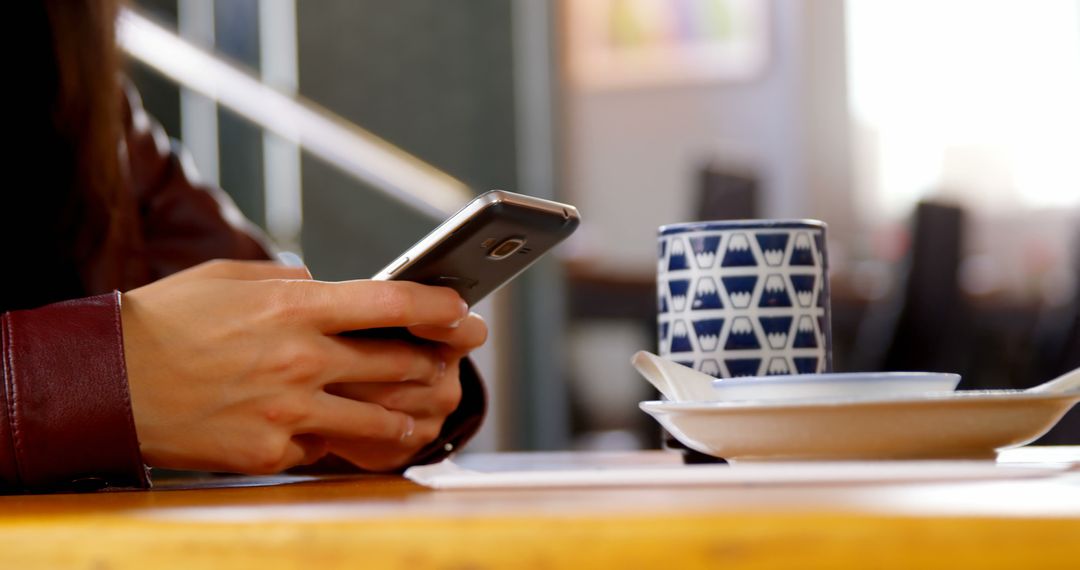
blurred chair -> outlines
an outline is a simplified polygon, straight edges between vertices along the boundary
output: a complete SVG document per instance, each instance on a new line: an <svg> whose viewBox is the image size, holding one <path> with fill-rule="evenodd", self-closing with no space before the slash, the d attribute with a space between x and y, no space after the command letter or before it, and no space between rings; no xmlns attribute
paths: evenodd
<svg viewBox="0 0 1080 570"><path fill-rule="evenodd" d="M959 288L959 271L965 215L959 206L924 201L917 204L912 223L912 244L900 273L901 277L892 294L868 310L859 331L850 365L851 370L918 370L963 373L969 371L972 333L969 310Z"/></svg>
<svg viewBox="0 0 1080 570"><path fill-rule="evenodd" d="M1044 311L1035 329L1034 339L1035 349L1035 364L1032 385L1047 381L1061 374L1080 367L1080 232L1074 237L1073 248L1074 257L1071 269L1076 278L1071 304L1065 307L1057 307ZM1080 444L1080 406L1072 410L1047 434L1036 443L1042 444Z"/></svg>
<svg viewBox="0 0 1080 570"><path fill-rule="evenodd" d="M716 162L705 166L700 170L697 208L694 214L696 220L750 219L758 217L759 207L759 183L756 174L749 168Z"/></svg>
<svg viewBox="0 0 1080 570"><path fill-rule="evenodd" d="M574 319L625 319L641 321L649 332L649 338L655 340L656 298L655 274L616 276L595 271L587 264L570 264L567 272L570 285L568 300L570 316ZM721 166L711 162L700 170L696 209L691 215L693 220L743 219L757 217L758 178L747 169Z"/></svg>
<svg viewBox="0 0 1080 570"><path fill-rule="evenodd" d="M960 389L1028 388L1080 366L1080 286L1069 304L1040 310L1036 303L999 300L972 304L959 288L959 280L965 215L958 206L923 201L916 208L912 222L912 242L895 289L884 299L868 308L858 331L848 368L854 371L918 370L960 373L963 377ZM1074 409L1050 432L1037 442L1043 444L1080 444L1080 409ZM1080 276L1080 243L1078 239L1073 271Z"/></svg>
<svg viewBox="0 0 1080 570"><path fill-rule="evenodd" d="M1080 290L1070 308L1057 314L1057 326L1043 330L1044 335L1040 340L1037 355L1036 376L1030 384L1039 384L1066 372L1080 367ZM1037 441L1038 444L1071 445L1080 444L1080 407L1073 407L1051 431Z"/></svg>
<svg viewBox="0 0 1080 570"><path fill-rule="evenodd" d="M1064 307L1056 307L1044 311L1036 328L1035 340L1038 354L1037 378L1036 383L1045 381L1071 370L1080 367L1080 231L1074 238L1072 250L1074 257L1071 261L1070 270L1076 279L1071 302Z"/></svg>

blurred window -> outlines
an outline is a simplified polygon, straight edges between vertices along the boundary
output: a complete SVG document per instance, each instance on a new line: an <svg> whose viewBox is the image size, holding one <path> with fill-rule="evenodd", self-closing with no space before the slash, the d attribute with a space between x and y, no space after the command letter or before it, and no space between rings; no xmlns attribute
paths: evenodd
<svg viewBox="0 0 1080 570"><path fill-rule="evenodd" d="M932 195L953 199L971 208L988 212L1080 206L1080 19L1080 0L909 0L902 2L847 0L850 105L854 128L855 176L862 213L870 220L906 216L915 200Z"/></svg>

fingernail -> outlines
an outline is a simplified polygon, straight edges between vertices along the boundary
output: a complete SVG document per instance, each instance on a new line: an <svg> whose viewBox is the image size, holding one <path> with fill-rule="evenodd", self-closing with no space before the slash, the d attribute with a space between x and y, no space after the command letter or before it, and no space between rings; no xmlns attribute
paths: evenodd
<svg viewBox="0 0 1080 570"><path fill-rule="evenodd" d="M305 267L305 263L300 256L293 252L287 251L282 251L277 254L278 261L282 264L289 267Z"/></svg>
<svg viewBox="0 0 1080 570"><path fill-rule="evenodd" d="M415 427L415 419L411 416L406 416L406 430L404 431L398 441L403 441L412 435L414 431Z"/></svg>
<svg viewBox="0 0 1080 570"><path fill-rule="evenodd" d="M460 303L460 313L462 317L448 325L450 329L451 328L457 328L470 314L470 309L467 303L463 299Z"/></svg>

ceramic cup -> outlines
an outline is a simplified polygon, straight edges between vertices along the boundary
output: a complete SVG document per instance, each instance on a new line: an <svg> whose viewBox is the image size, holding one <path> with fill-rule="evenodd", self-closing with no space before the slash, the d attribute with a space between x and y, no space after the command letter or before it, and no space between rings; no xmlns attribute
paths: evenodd
<svg viewBox="0 0 1080 570"><path fill-rule="evenodd" d="M658 299L658 334L660 355L718 378L828 372L832 370L832 351L825 223L813 220L733 220L671 224L659 228Z"/></svg>

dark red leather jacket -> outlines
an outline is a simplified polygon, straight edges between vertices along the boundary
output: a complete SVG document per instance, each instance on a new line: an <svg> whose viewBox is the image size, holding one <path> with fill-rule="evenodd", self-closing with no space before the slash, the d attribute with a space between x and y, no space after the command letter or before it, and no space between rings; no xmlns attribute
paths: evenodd
<svg viewBox="0 0 1080 570"><path fill-rule="evenodd" d="M28 310L13 310L0 316L0 366L3 382L0 392L0 492L149 488L149 470L144 467L131 411L122 341L120 311L121 292L134 288L193 265L215 258L268 259L267 243L245 219L221 190L194 184L159 125L144 112L136 94L129 92L125 142L129 211L122 218L135 227L120 233L129 236L126 244L105 246L87 266L80 268L87 296ZM462 361L462 404L448 419L438 439L413 458L415 463L434 462L463 444L478 429L485 407L484 391L470 362Z"/></svg>

